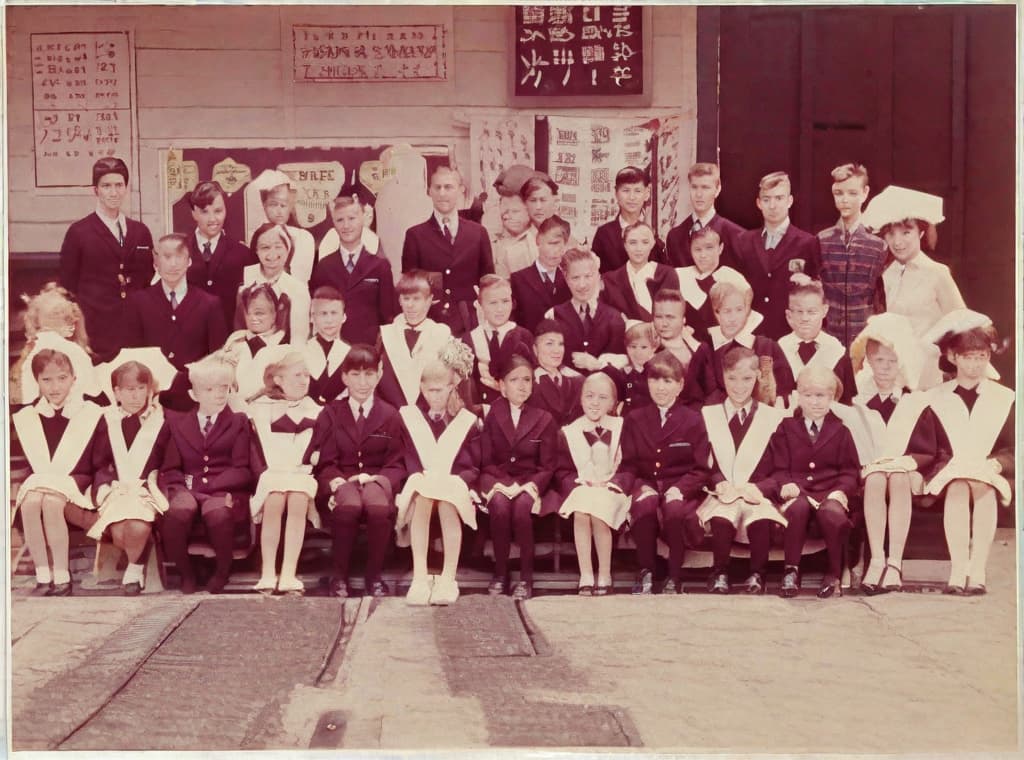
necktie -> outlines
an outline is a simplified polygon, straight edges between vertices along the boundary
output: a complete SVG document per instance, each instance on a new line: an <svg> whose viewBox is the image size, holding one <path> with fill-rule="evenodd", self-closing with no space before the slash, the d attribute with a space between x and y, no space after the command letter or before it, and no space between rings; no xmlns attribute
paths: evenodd
<svg viewBox="0 0 1024 760"><path fill-rule="evenodd" d="M816 353L817 347L815 341L801 341L798 347L798 354L804 364L808 363Z"/></svg>
<svg viewBox="0 0 1024 760"><path fill-rule="evenodd" d="M590 304L586 303L581 310L583 331L585 337L589 336L593 325L593 319L591 313Z"/></svg>
<svg viewBox="0 0 1024 760"><path fill-rule="evenodd" d="M204 424L202 428L202 432L204 439L208 436L213 426L212 417L206 414Z"/></svg>
<svg viewBox="0 0 1024 760"><path fill-rule="evenodd" d="M691 228L690 234L692 235L697 232L701 230L703 226L700 220L695 220Z"/></svg>
<svg viewBox="0 0 1024 760"><path fill-rule="evenodd" d="M895 409L897 403L894 397L890 395L883 400L880 395L876 394L867 404L868 408L874 409L879 412L885 422L888 423Z"/></svg>
<svg viewBox="0 0 1024 760"><path fill-rule="evenodd" d="M358 405L358 413L355 421L361 425L365 420L364 408L362 405Z"/></svg>
<svg viewBox="0 0 1024 760"><path fill-rule="evenodd" d="M260 350L266 347L266 343L260 336L255 336L247 340L250 352L253 356Z"/></svg>
<svg viewBox="0 0 1024 760"><path fill-rule="evenodd" d="M497 330L492 330L488 339L488 349L490 354L490 358L492 362L497 358L500 351L500 345Z"/></svg>
<svg viewBox="0 0 1024 760"><path fill-rule="evenodd" d="M172 311L176 310L178 306L178 301L176 291L171 291L169 296L170 304Z"/></svg>
<svg viewBox="0 0 1024 760"><path fill-rule="evenodd" d="M593 431L584 431L584 438L591 447L599 442L609 446L611 442L611 431L600 426L596 426Z"/></svg>
<svg viewBox="0 0 1024 760"><path fill-rule="evenodd" d="M661 427L663 428L667 421L668 413L668 409L659 409L660 413Z"/></svg>
<svg viewBox="0 0 1024 760"><path fill-rule="evenodd" d="M211 246L209 241L204 243L202 251L202 255L204 262L209 262L212 257L212 253Z"/></svg>
<svg viewBox="0 0 1024 760"><path fill-rule="evenodd" d="M410 352L413 350L417 342L419 334L418 330L414 328L405 328L404 332L407 345Z"/></svg>
<svg viewBox="0 0 1024 760"><path fill-rule="evenodd" d="M816 441L820 431L819 425L816 421L812 421L809 428L809 432L810 438L812 442Z"/></svg>
<svg viewBox="0 0 1024 760"><path fill-rule="evenodd" d="M349 254L346 262L345 266L349 274L353 272L355 264L355 254Z"/></svg>
<svg viewBox="0 0 1024 760"><path fill-rule="evenodd" d="M777 246L778 240L775 232L770 232L766 229L764 234L765 240L764 246L766 251L772 250Z"/></svg>
<svg viewBox="0 0 1024 760"><path fill-rule="evenodd" d="M453 245L453 237L450 228L449 223L449 219L445 218L443 221L443 235L446 241L449 245Z"/></svg>
<svg viewBox="0 0 1024 760"><path fill-rule="evenodd" d="M743 438L746 415L745 410L741 409L729 420L729 428L735 445L738 447Z"/></svg>
<svg viewBox="0 0 1024 760"><path fill-rule="evenodd" d="M747 417L747 412L745 408L738 409L737 415L740 425L745 425Z"/></svg>
<svg viewBox="0 0 1024 760"><path fill-rule="evenodd" d="M116 224L118 233L118 240L120 245L123 246L125 237L124 238L124 233L123 229L121 225L120 219L118 219Z"/></svg>
<svg viewBox="0 0 1024 760"><path fill-rule="evenodd" d="M327 358L333 346L333 342L325 339L318 335L316 335L317 341L323 351L325 358Z"/></svg>

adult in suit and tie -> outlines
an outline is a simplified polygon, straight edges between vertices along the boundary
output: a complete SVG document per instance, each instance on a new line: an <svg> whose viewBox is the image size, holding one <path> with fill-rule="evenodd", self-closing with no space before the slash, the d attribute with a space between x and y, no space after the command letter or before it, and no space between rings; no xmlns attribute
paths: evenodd
<svg viewBox="0 0 1024 760"><path fill-rule="evenodd" d="M430 178L428 193L435 208L431 217L406 231L402 257L402 271L423 270L430 273L434 299L429 315L432 319L448 325L454 335L461 336L477 325L477 318L474 306L476 295L474 287L483 275L495 273L489 234L482 225L459 217L457 203L464 193L463 179L456 170L448 166L441 166L434 170Z"/></svg>
<svg viewBox="0 0 1024 760"><path fill-rule="evenodd" d="M243 282L243 271L246 266L259 263L256 257L245 244L230 238L223 231L226 214L226 192L217 181L200 182L187 198L196 227L188 239L191 262L187 275L188 283L217 297L221 305L225 324L232 325L234 317L237 293Z"/></svg>
<svg viewBox="0 0 1024 760"><path fill-rule="evenodd" d="M65 236L60 253L59 282L75 295L81 308L94 353L101 360L110 360L120 348L118 331L106 328L123 323L128 295L147 286L153 276L152 235L144 224L126 217L121 209L128 192L129 173L126 164L120 158L108 157L97 161L92 168L92 184L98 202L94 212L70 226Z"/></svg>
<svg viewBox="0 0 1024 760"><path fill-rule="evenodd" d="M691 251L690 237L698 230L710 228L717 232L722 243L721 265L735 267L735 240L744 231L742 227L717 213L714 203L722 189L719 167L713 163L699 162L690 167L687 177L692 211L681 223L668 232L666 243L667 263L677 267L687 267L695 264Z"/></svg>

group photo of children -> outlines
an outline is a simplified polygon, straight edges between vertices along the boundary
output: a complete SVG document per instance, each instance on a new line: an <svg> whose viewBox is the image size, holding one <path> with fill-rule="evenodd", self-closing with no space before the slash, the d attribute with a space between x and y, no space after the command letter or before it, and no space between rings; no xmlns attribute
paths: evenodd
<svg viewBox="0 0 1024 760"><path fill-rule="evenodd" d="M943 198L909 187L872 188L867 167L847 162L814 182L831 185L837 222L824 230L803 230L791 223L792 181L785 171L769 172L751 192L764 224L747 230L715 211L723 177L714 163L694 163L685 174L691 212L661 240L643 212L652 192L647 170L625 165L613 179L618 213L587 242L555 213L559 184L530 166L508 166L496 182L503 231L493 237L471 214L464 178L456 166L441 165L428 176L429 218L407 229L397 277L376 240L364 200L345 190L328 204L330 250L295 223L295 190L287 174L270 170L258 179L265 220L246 241L226 234L227 193L216 180L201 180L187 196L195 226L157 237L122 210L132 179L125 161L110 156L91 168L96 210L66 230L58 278L27 298L25 346L11 373L11 455L26 471L12 496L40 596L73 595L68 542L72 529L125 552L121 591L134 596L145 590L149 552L174 569L169 587L184 593L226 591L240 540L254 542L260 575L250 590L267 595L403 595L409 605L449 605L458 600L460 560L487 547L490 595L533 596L536 539L556 521L575 546L576 594L682 594L686 553L711 548L706 592L798 596L810 537L823 541L827 565L814 594L823 599L850 593L849 568L860 563L858 594L901 591L907 534L924 501L940 512L950 561L946 595L982 595L999 512L1012 502L1014 391L1002 383L990 360L1005 350L1012 325L994 325L981 303L967 305L947 266L930 257L944 219ZM307 588L298 568L304 542L313 531L330 536L331 571L325 588ZM613 552L631 567L631 583L613 580ZM197 539L210 545L213 562L201 564L188 550ZM400 583L385 581L385 563L405 563ZM742 578L729 573L736 556L744 557Z"/></svg>

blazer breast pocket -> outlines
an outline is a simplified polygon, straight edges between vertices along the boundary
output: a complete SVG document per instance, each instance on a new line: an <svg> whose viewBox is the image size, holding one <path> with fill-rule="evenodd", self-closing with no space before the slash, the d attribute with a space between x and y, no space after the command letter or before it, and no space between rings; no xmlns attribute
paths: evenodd
<svg viewBox="0 0 1024 760"><path fill-rule="evenodd" d="M691 443L684 441L674 442L669 444L669 448L677 448L692 447Z"/></svg>

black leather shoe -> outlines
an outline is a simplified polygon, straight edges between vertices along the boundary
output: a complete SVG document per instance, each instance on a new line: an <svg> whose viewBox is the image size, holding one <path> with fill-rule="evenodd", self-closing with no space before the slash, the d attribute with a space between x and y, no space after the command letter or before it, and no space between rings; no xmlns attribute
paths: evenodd
<svg viewBox="0 0 1024 760"><path fill-rule="evenodd" d="M491 596L500 596L506 594L507 586L505 579L494 577L488 587L488 594Z"/></svg>
<svg viewBox="0 0 1024 760"><path fill-rule="evenodd" d="M818 598L824 599L842 595L840 580L836 576L826 575L823 579L817 593Z"/></svg>
<svg viewBox="0 0 1024 760"><path fill-rule="evenodd" d="M746 594L757 595L765 594L766 584L763 574L756 572L751 574L745 582L744 587L744 591Z"/></svg>
<svg viewBox="0 0 1024 760"><path fill-rule="evenodd" d="M954 584L947 584L944 588L943 593L947 595L963 596L966 595L966 591L965 587L960 585Z"/></svg>
<svg viewBox="0 0 1024 760"><path fill-rule="evenodd" d="M142 586L140 582L132 582L123 584L122 590L124 596L137 596L141 594Z"/></svg>
<svg viewBox="0 0 1024 760"><path fill-rule="evenodd" d="M52 582L44 583L37 582L35 586L29 594L33 596L43 596L48 595L48 592L52 589L54 585Z"/></svg>
<svg viewBox="0 0 1024 760"><path fill-rule="evenodd" d="M713 594L718 594L727 595L731 591L727 573L716 572L709 577L707 587L709 592Z"/></svg>
<svg viewBox="0 0 1024 760"><path fill-rule="evenodd" d="M985 595L987 592L986 588L984 584L971 584L965 587L964 593L969 596L976 596Z"/></svg>
<svg viewBox="0 0 1024 760"><path fill-rule="evenodd" d="M55 584L45 592L45 596L72 596L72 583L70 582Z"/></svg>
<svg viewBox="0 0 1024 760"><path fill-rule="evenodd" d="M798 568L792 567L786 567L780 588L780 596L784 598L792 598L798 595L800 590L800 573Z"/></svg>
<svg viewBox="0 0 1024 760"><path fill-rule="evenodd" d="M682 593L681 583L679 584L671 578L668 578L665 582L661 590L661 594L678 594Z"/></svg>
<svg viewBox="0 0 1024 760"><path fill-rule="evenodd" d="M518 581L513 586L511 595L514 600L520 601L524 601L532 598L532 585L523 581Z"/></svg>
<svg viewBox="0 0 1024 760"><path fill-rule="evenodd" d="M331 580L329 590L330 595L337 598L347 598L350 594L348 583L346 580L336 578Z"/></svg>
<svg viewBox="0 0 1024 760"><path fill-rule="evenodd" d="M207 584L206 590L211 594L217 594L224 593L225 588L229 579L227 576L214 575Z"/></svg>
<svg viewBox="0 0 1024 760"><path fill-rule="evenodd" d="M642 569L638 574L637 578L632 588L632 594L642 595L650 595L653 591L653 574L651 570L647 569Z"/></svg>
<svg viewBox="0 0 1024 760"><path fill-rule="evenodd" d="M389 595L390 590L386 583L380 580L368 585L369 595L375 598L385 597Z"/></svg>

